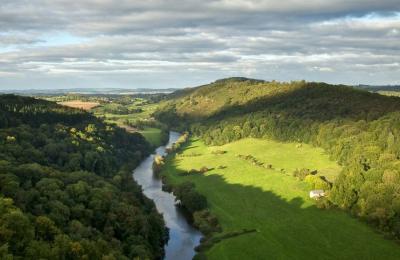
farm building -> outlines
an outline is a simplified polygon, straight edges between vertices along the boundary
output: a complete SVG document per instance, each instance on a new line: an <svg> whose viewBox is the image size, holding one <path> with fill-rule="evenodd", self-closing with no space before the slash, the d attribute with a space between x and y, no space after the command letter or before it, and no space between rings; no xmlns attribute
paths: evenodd
<svg viewBox="0 0 400 260"><path fill-rule="evenodd" d="M325 196L325 194L324 190L314 190L310 191L310 198L318 199L319 198Z"/></svg>

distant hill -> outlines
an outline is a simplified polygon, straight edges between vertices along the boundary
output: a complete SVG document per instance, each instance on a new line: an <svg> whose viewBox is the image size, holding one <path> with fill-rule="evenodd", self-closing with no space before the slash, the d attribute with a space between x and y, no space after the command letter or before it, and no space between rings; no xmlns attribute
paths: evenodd
<svg viewBox="0 0 400 260"><path fill-rule="evenodd" d="M146 94L171 93L179 89L174 88L159 89L141 88L135 88L131 89L123 88L71 88L67 89L26 89L18 90L12 89L4 90L0 89L0 93L15 94L23 95L28 96L38 96L42 95L46 96L53 95L80 94L85 95L125 95L142 94Z"/></svg>
<svg viewBox="0 0 400 260"><path fill-rule="evenodd" d="M393 91L400 92L400 85L357 85L356 88L362 89L374 92L385 91Z"/></svg>
<svg viewBox="0 0 400 260"><path fill-rule="evenodd" d="M338 177L329 193L329 203L348 210L353 214L386 231L392 236L400 238L400 175L400 98L381 95L374 93L367 87L361 89L348 86L304 81L285 83L232 78L221 80L202 86L173 93L169 97L155 114L158 119L176 128L190 130L193 134L202 138L208 144L219 145L248 137L264 138L287 142L298 141L324 148L331 158L336 160L343 166L343 170Z"/></svg>
<svg viewBox="0 0 400 260"><path fill-rule="evenodd" d="M359 85L354 87L357 88L365 90L376 93L387 96L395 96L400 97L400 85L385 85L379 86L363 85Z"/></svg>

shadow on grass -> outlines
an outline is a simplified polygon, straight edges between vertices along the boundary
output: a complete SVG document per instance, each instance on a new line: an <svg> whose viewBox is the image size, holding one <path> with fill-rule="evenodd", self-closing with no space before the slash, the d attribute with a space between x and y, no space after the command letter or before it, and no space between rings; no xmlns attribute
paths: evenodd
<svg viewBox="0 0 400 260"><path fill-rule="evenodd" d="M217 216L223 229L223 233L216 233L208 243L201 246L203 250L225 256L229 259L253 259L257 258L286 259L302 259L312 257L319 259L400 259L400 247L393 241L385 240L382 235L378 234L365 224L339 210L320 210L300 197L285 199L272 192L254 186L230 183L216 170L206 175L200 173L184 176L185 170L176 167L181 160L176 158L167 162L164 174L177 182L189 181L195 183L197 190L207 197L211 211Z"/></svg>
<svg viewBox="0 0 400 260"><path fill-rule="evenodd" d="M185 147L185 151L197 148L199 146L195 145L192 145Z"/></svg>

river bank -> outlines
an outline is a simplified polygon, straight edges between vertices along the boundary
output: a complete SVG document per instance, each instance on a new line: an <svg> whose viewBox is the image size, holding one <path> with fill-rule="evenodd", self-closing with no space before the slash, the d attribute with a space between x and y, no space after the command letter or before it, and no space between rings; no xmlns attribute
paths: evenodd
<svg viewBox="0 0 400 260"><path fill-rule="evenodd" d="M133 177L138 184L141 185L144 194L155 203L157 210L163 215L166 225L169 230L169 238L168 242L165 246L165 259L192 259L195 254L194 248L199 245L202 234L188 223L183 211L175 204L175 196L171 193L162 190L162 181L153 174L153 163L155 155L166 156L166 150L174 144L178 139L180 135L179 133L170 131L168 145L158 147L155 152L143 161L133 172Z"/></svg>

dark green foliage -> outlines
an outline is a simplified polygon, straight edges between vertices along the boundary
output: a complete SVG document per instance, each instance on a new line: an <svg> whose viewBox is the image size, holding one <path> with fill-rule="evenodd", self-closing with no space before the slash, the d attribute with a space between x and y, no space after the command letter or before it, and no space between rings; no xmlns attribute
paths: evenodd
<svg viewBox="0 0 400 260"><path fill-rule="evenodd" d="M208 236L215 232L221 232L222 230L220 226L217 218L208 210L202 210L193 213L193 222L194 226L200 230L205 236Z"/></svg>
<svg viewBox="0 0 400 260"><path fill-rule="evenodd" d="M132 180L131 171L151 150L148 144L140 134L128 134L125 130L105 124L91 115L81 110L66 108L51 102L9 95L0 96L0 259L85 259L106 259L157 258L162 256L165 233L162 217L156 212L154 204L143 196L140 187Z"/></svg>
<svg viewBox="0 0 400 260"><path fill-rule="evenodd" d="M348 209L354 214L363 218L395 236L400 237L400 137L400 98L389 97L343 86L337 86L320 83L295 82L287 83L250 81L229 79L192 89L176 94L155 113L156 118L177 128L190 130L193 134L201 137L208 144L219 145L247 137L270 138L280 141L302 142L321 147L343 166L343 170L334 183L330 193L329 200L340 207ZM308 174L299 173L301 178Z"/></svg>
<svg viewBox="0 0 400 260"><path fill-rule="evenodd" d="M185 208L191 213L205 209L207 206L207 202L206 198L195 190L195 187L193 183L189 182L185 182L174 187L173 190L174 194L176 197L176 199L180 201L181 205Z"/></svg>

